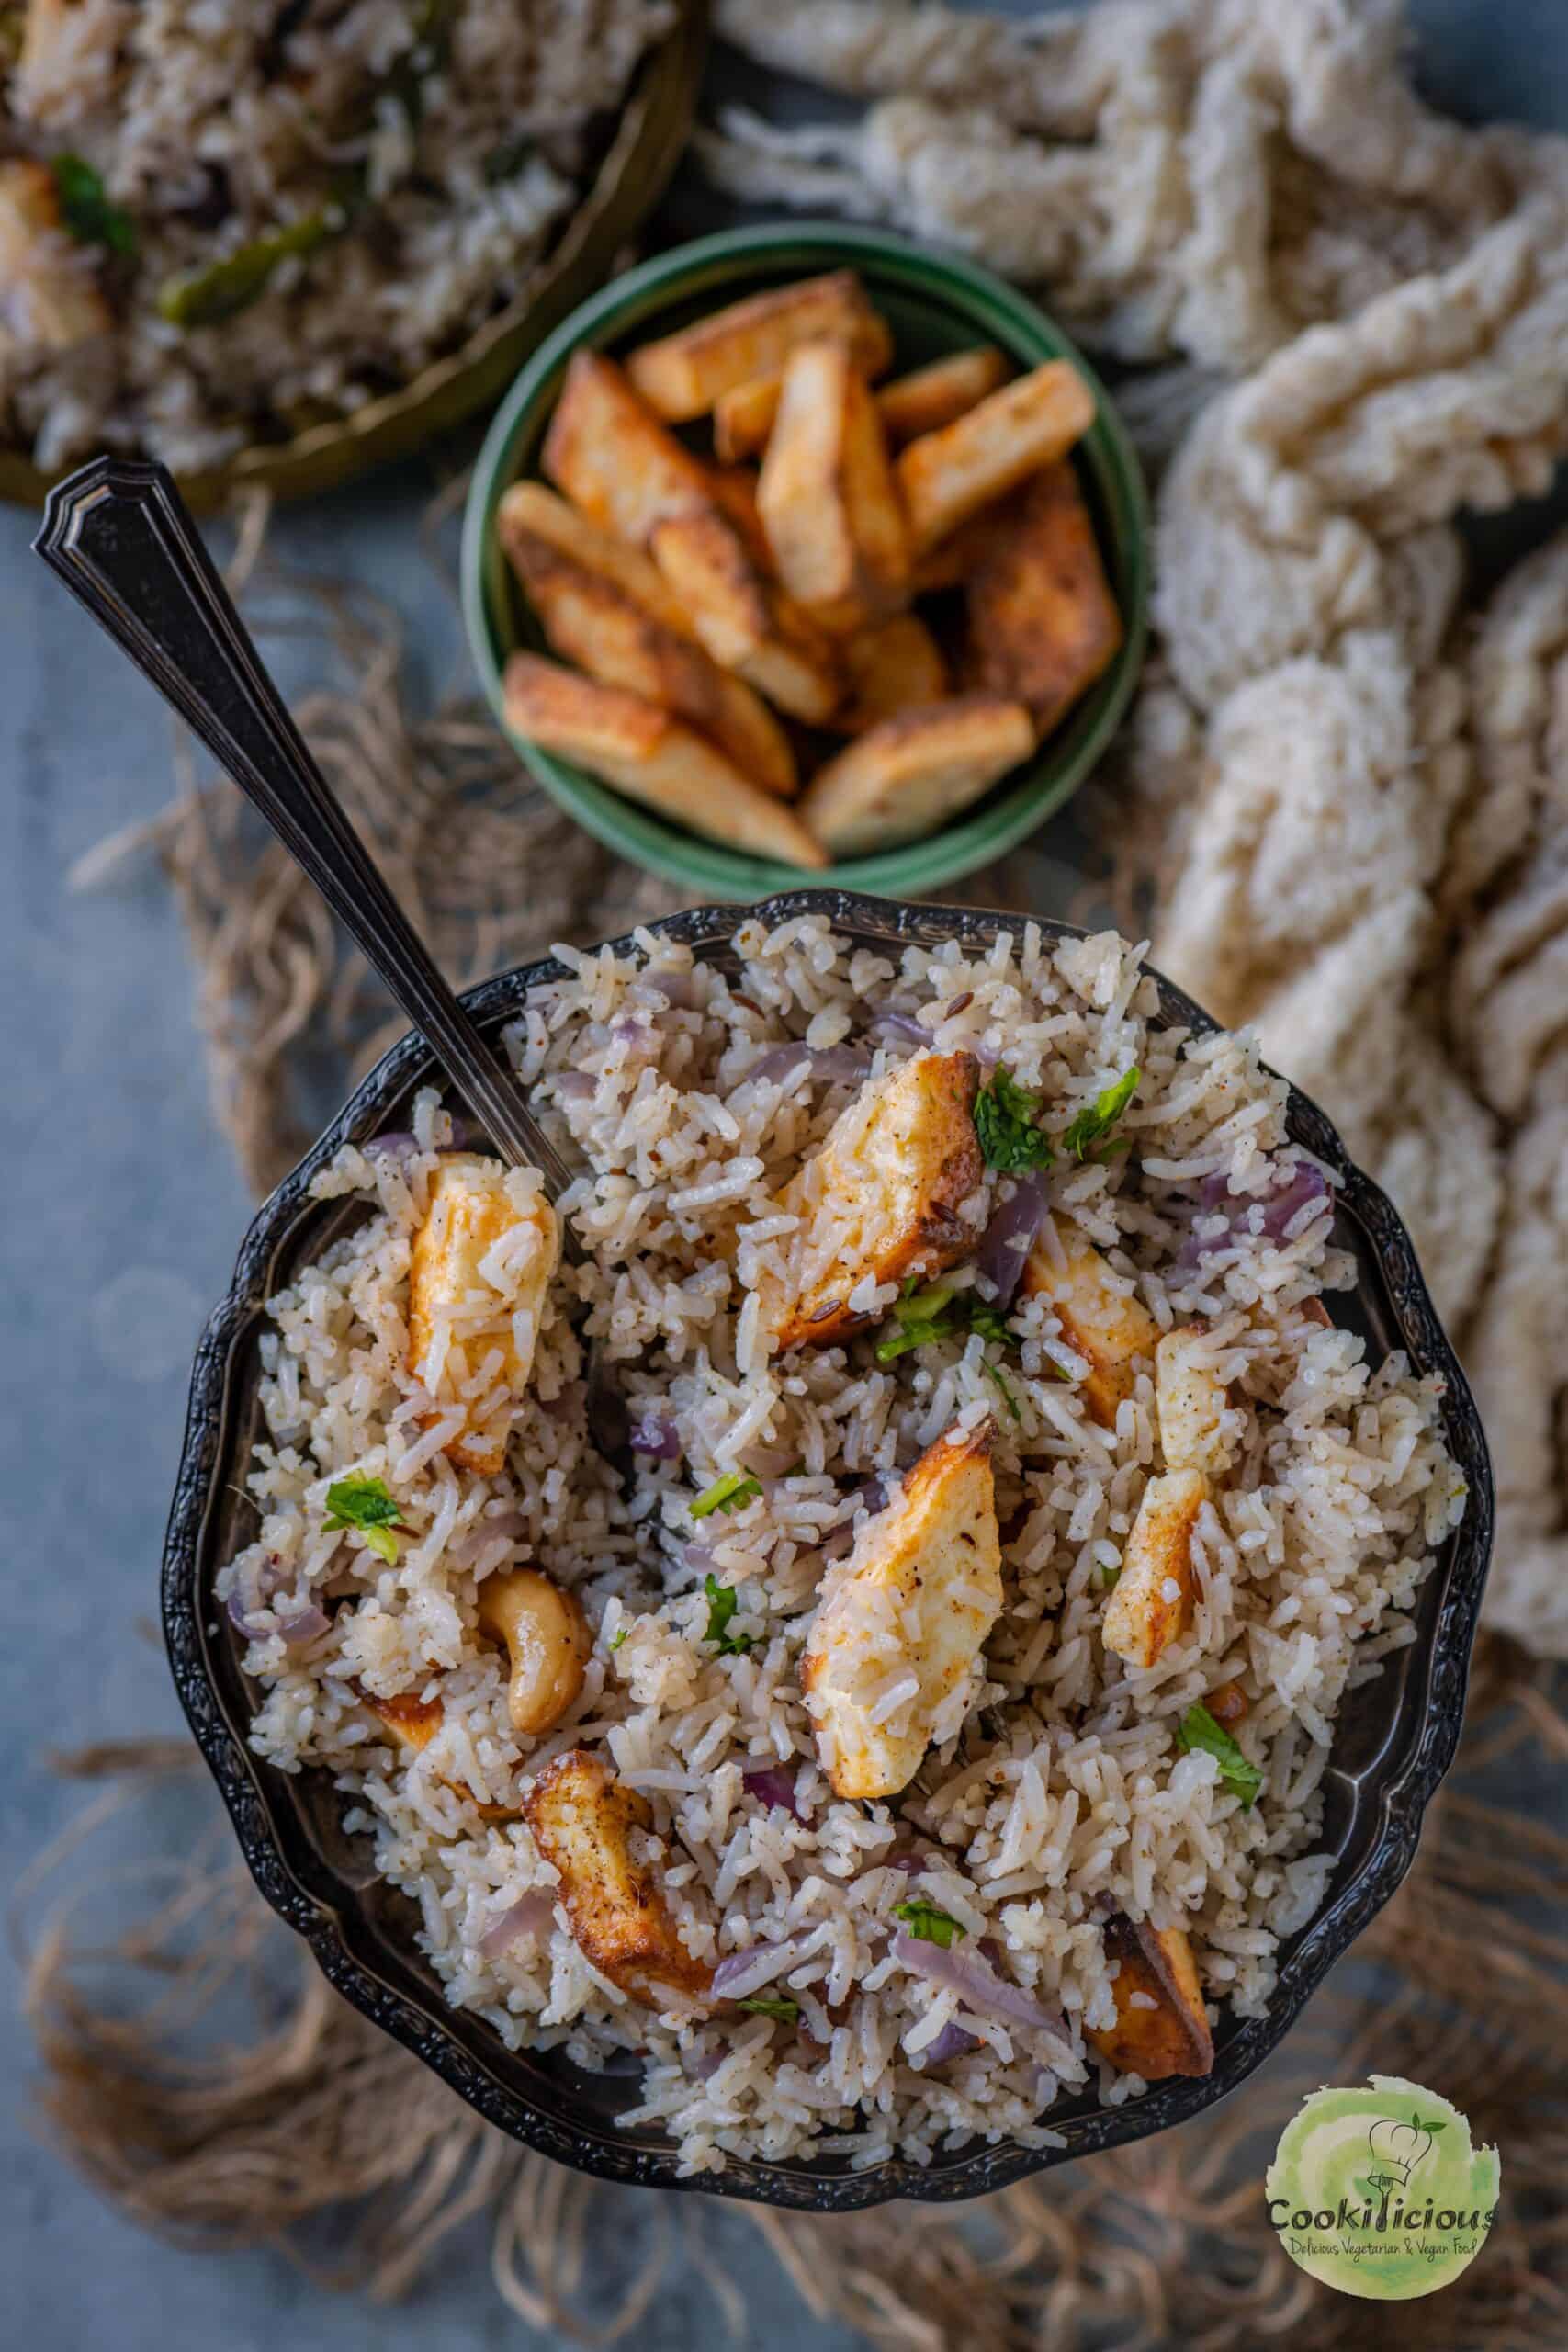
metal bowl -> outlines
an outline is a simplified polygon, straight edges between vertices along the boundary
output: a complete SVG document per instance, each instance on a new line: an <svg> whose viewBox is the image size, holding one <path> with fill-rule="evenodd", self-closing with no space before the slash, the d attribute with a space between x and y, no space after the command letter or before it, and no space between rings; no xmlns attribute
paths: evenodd
<svg viewBox="0 0 1568 2352"><path fill-rule="evenodd" d="M1493 1487L1483 1434L1463 1374L1438 1319L1405 1229L1384 1193L1351 1163L1334 1127L1310 1100L1291 1090L1288 1132L1340 1177L1335 1239L1355 1255L1359 1275L1336 1317L1365 1338L1372 1361L1403 1348L1419 1372L1443 1377L1445 1435L1471 1490L1468 1509L1417 1598L1416 1640L1345 1699L1325 1781L1325 1842L1337 1857L1323 1906L1306 1928L1281 1942L1278 1984L1266 2016L1221 2018L1210 2075L1168 2082L1113 2109L1085 2098L1050 2111L1061 2148L976 2143L918 2166L897 2159L856 2172L842 2159L733 2163L722 2173L681 2180L673 2143L658 2132L619 2126L628 2083L582 2073L556 2053L512 2053L482 2017L452 2007L415 1941L416 1906L375 1874L368 1838L344 1832L344 1804L324 1770L282 1774L248 1751L245 1736L255 1697L240 1667L240 1646L212 1593L216 1570L254 1527L241 1483L260 1422L257 1343L266 1298L330 1242L355 1210L310 1199L310 1182L342 1145L406 1123L413 1091L437 1076L423 1044L409 1035L386 1055L312 1149L260 1211L242 1248L231 1290L209 1323L196 1359L185 1444L164 1558L163 1605L168 1651L180 1696L262 1894L307 1940L332 1984L499 2128L559 2161L610 2180L691 2189L800 2210L840 2212L897 2199L963 2199L1188 2120L1237 2088L1275 2048L1325 1973L1396 1890L1415 1855L1424 1809L1455 1754L1493 1529ZM766 900L756 910L767 922L826 913L839 932L884 953L953 938L982 949L1022 919L971 910L903 904L811 888ZM466 1003L490 1035L516 1014L528 986L563 972L546 958L469 990ZM735 909L700 908L648 926L714 962L729 961ZM1205 1033L1218 1025L1162 978L1163 1021ZM1035 918L1048 936L1081 936L1073 926Z"/></svg>
<svg viewBox="0 0 1568 2352"><path fill-rule="evenodd" d="M677 0L678 18L668 34L641 62L596 170L557 242L513 300L448 355L432 361L397 390L280 441L253 443L222 466L179 476L186 502L198 513L220 509L242 491L263 490L286 500L332 491L374 467L405 456L495 404L536 345L610 275L660 200L690 137L707 46L709 0ZM72 468L46 472L22 448L0 447L0 498L36 507Z"/></svg>

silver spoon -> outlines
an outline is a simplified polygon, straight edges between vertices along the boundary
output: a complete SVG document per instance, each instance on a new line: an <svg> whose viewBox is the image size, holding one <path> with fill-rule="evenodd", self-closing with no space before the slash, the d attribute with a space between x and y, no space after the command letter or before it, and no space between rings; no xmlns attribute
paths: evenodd
<svg viewBox="0 0 1568 2352"><path fill-rule="evenodd" d="M505 1163L536 1167L553 1203L574 1175L527 1106L520 1089L467 1015L396 901L301 737L239 615L168 470L162 464L102 457L83 467L50 492L35 549L203 741L310 877L432 1052Z"/></svg>

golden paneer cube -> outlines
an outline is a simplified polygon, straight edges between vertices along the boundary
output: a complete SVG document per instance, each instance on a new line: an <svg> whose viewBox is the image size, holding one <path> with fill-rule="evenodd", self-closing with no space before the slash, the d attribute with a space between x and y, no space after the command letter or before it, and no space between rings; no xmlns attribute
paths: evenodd
<svg viewBox="0 0 1568 2352"><path fill-rule="evenodd" d="M537 617L554 650L604 684L625 689L686 720L716 745L748 781L778 797L791 797L798 786L794 753L779 723L743 681L719 667L688 632L671 628L615 581L591 569L515 523L505 544ZM652 565L664 600L670 594Z"/></svg>
<svg viewBox="0 0 1568 2352"><path fill-rule="evenodd" d="M771 1311L775 1350L830 1344L877 1317L849 1306L850 1295L868 1276L878 1285L936 1274L957 1261L979 1238L972 1204L984 1179L984 1161L972 1117L980 1069L974 1055L919 1054L883 1079L867 1084L780 1196L779 1207L802 1218L806 1232L796 1241L805 1279L799 1295ZM826 1262L820 1262L812 1235L825 1229L832 1238Z"/></svg>
<svg viewBox="0 0 1568 2352"><path fill-rule="evenodd" d="M1152 1359L1159 1332L1153 1317L1076 1227L1055 1218L1052 1234L1042 1232L1026 1260L1021 1286L1024 1295L1046 1297L1055 1313L1064 1343L1089 1363L1089 1373L1077 1387L1089 1416L1103 1427L1113 1428L1121 1402L1132 1395L1139 1362Z"/></svg>
<svg viewBox="0 0 1568 2352"><path fill-rule="evenodd" d="M1228 1408L1228 1391L1211 1367L1205 1326L1190 1324L1163 1334L1155 1349L1156 1403L1162 1451L1168 1470L1192 1468L1217 1481L1230 1467L1235 1446L1223 1421Z"/></svg>
<svg viewBox="0 0 1568 2352"><path fill-rule="evenodd" d="M843 693L843 679L829 640L762 572L728 513L712 504L690 507L658 523L650 539L653 556L672 594L680 600L706 650L717 663L736 673L781 709L809 723L820 724L831 715Z"/></svg>
<svg viewBox="0 0 1568 2352"><path fill-rule="evenodd" d="M569 758L615 788L711 840L801 866L819 867L829 863L826 853L784 803L750 782L714 745L659 707L619 687L605 685L536 656L514 653L503 674L504 707L509 726L541 747Z"/></svg>
<svg viewBox="0 0 1568 2352"><path fill-rule="evenodd" d="M829 1573L803 1657L802 1684L823 1770L839 1797L870 1801L897 1794L912 1780L933 1737L954 1735L953 1701L971 1688L976 1659L1000 1610L1002 1591L989 1428L950 1430L926 1452L907 1476L899 1496L869 1521L848 1559ZM911 1689L888 1712L884 1702L906 1682Z"/></svg>
<svg viewBox="0 0 1568 2352"><path fill-rule="evenodd" d="M1018 510L998 525L967 581L968 642L967 680L974 687L1009 695L1027 705L1042 737L1050 731L1108 667L1124 641L1121 614L1107 582L1090 515L1070 461L1043 469L1027 487Z"/></svg>
<svg viewBox="0 0 1568 2352"><path fill-rule="evenodd" d="M829 721L835 730L858 735L906 708L939 702L948 692L947 665L931 632L916 613L900 613L842 642L841 654L850 693Z"/></svg>
<svg viewBox="0 0 1568 2352"><path fill-rule="evenodd" d="M525 586L527 564L550 552L605 581L662 626L696 642L696 634L682 605L646 550L633 546L585 514L540 481L525 481L513 483L504 494L497 513L497 531L502 548Z"/></svg>
<svg viewBox="0 0 1568 2352"><path fill-rule="evenodd" d="M581 349L570 363L544 444L540 463L546 475L581 511L636 548L645 547L656 524L668 514L706 501L711 493L708 469L667 430L638 397L615 363L597 353Z"/></svg>
<svg viewBox="0 0 1568 2352"><path fill-rule="evenodd" d="M634 1850L639 1834L651 1828L651 1812L644 1797L622 1785L600 1754L574 1748L556 1758L527 1790L521 1810L539 1853L559 1873L560 1895L578 1948L601 1974L649 2006L660 2006L661 1987L698 1999L707 1993L712 1972L685 1950L653 1871Z"/></svg>
<svg viewBox="0 0 1568 2352"><path fill-rule="evenodd" d="M705 414L736 388L779 374L792 352L802 344L822 340L845 342L868 377L881 372L891 361L893 339L886 323L872 308L858 277L847 270L804 280L742 300L631 353L626 366L630 380L655 413L671 422L686 422Z"/></svg>
<svg viewBox="0 0 1568 2352"><path fill-rule="evenodd" d="M1094 421L1094 397L1084 379L1067 361L1053 361L1005 385L944 427L910 442L896 459L896 472L916 553L921 552L1039 469L1063 458Z"/></svg>
<svg viewBox="0 0 1568 2352"><path fill-rule="evenodd" d="M1104 1647L1142 1670L1155 1666L1168 1647L1191 1629L1197 1597L1197 1579L1191 1555L1192 1533L1210 1490L1200 1471L1186 1469L1150 1477L1126 1543L1121 1572L1105 1609L1100 1630Z"/></svg>
<svg viewBox="0 0 1568 2352"><path fill-rule="evenodd" d="M914 370L885 385L876 395L879 413L890 444L897 447L952 423L1004 383L1012 370L1009 359L997 346L986 345L954 353Z"/></svg>
<svg viewBox="0 0 1568 2352"><path fill-rule="evenodd" d="M23 356L69 349L109 330L113 318L94 276L91 254L70 236L63 225L59 193L52 172L41 163L17 159L0 163L0 354L13 350Z"/></svg>
<svg viewBox="0 0 1568 2352"><path fill-rule="evenodd" d="M762 464L757 503L780 581L787 592L833 634L847 634L898 608L908 600L910 566L908 534L875 404L865 380L841 345L807 344L792 355L784 374L778 413Z"/></svg>
<svg viewBox="0 0 1568 2352"><path fill-rule="evenodd" d="M1035 734L1024 706L991 695L965 695L900 710L870 729L815 775L800 802L802 818L836 859L871 854L927 834L977 800L1032 751Z"/></svg>
<svg viewBox="0 0 1568 2352"><path fill-rule="evenodd" d="M1157 1929L1118 1914L1105 1924L1105 1956L1120 1964L1112 1986L1117 2014L1114 2027L1088 2030L1087 2038L1119 2071L1137 2074L1148 2082L1179 2075L1204 2076L1213 2069L1213 2044L1190 1940L1181 1928Z"/></svg>
<svg viewBox="0 0 1568 2352"><path fill-rule="evenodd" d="M524 1197L498 1161L467 1154L446 1158L431 1180L428 1208L410 1252L409 1368L442 1406L466 1401L469 1423L445 1449L455 1463L481 1476L492 1476L502 1467L508 1431L527 1383L550 1280L559 1259L559 1229L555 1212L540 1193Z"/></svg>

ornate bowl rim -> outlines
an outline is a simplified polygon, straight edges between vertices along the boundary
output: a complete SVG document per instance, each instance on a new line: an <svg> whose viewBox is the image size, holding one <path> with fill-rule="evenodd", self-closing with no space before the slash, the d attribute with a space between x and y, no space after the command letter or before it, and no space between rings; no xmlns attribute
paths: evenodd
<svg viewBox="0 0 1568 2352"><path fill-rule="evenodd" d="M1455 1753L1493 1532L1494 1493L1484 1436L1466 1380L1434 1308L1406 1230L1384 1193L1351 1162L1335 1128L1311 1099L1290 1089L1287 1131L1343 1179L1338 1208L1363 1264L1359 1298L1382 1296L1386 1327L1420 1371L1443 1376L1445 1432L1470 1488L1469 1507L1422 1591L1419 1638L1394 1657L1403 1668L1364 1687L1397 1694L1392 1720L1360 1776L1371 1817L1368 1851L1348 1870L1342 1858L1323 1906L1303 1929L1281 1940L1278 1984L1265 2016L1223 2021L1210 2075L1166 2082L1117 2108L1081 2107L1050 2118L1065 2144L1031 2150L1009 2139L948 2153L923 2168L899 2157L856 2173L837 2161L732 2162L722 2173L681 2177L673 2143L570 2111L573 2093L512 2052L477 2014L451 2007L416 1951L376 1954L357 1890L307 1852L299 1790L307 1776L280 1774L246 1747L242 1710L221 1689L216 1665L227 1632L210 1600L218 1506L231 1470L243 1382L241 1352L258 1322L278 1262L308 1216L322 1215L308 1188L342 1144L376 1133L392 1105L437 1075L423 1042L409 1034L382 1057L311 1149L260 1209L242 1246L230 1290L209 1321L196 1355L183 1452L163 1557L163 1613L171 1668L189 1724L226 1804L251 1871L269 1905L305 1939L332 1985L503 2132L558 2160L611 2181L687 2189L800 2210L844 2212L901 2198L945 2202L983 2194L1083 2155L1134 2142L1197 2115L1238 2088L1279 2043L1329 1969L1393 1895L1415 1858L1423 1813ZM874 899L822 887L782 893L748 910L771 923L814 913L886 950L953 938L981 945L1030 922L1053 938L1084 937L1079 927L1046 918ZM566 970L547 956L468 990L467 1007L491 1032L515 1015L526 988ZM640 927L711 956L728 941L742 910L703 906ZM1209 1035L1221 1026L1158 973L1164 1020Z"/></svg>

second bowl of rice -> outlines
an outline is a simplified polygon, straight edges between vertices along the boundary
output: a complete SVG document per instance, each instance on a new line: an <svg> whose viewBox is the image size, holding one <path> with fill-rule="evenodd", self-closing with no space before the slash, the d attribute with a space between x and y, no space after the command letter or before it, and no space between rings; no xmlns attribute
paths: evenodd
<svg viewBox="0 0 1568 2352"><path fill-rule="evenodd" d="M504 1171L443 1104L417 1041L397 1047L261 1216L199 1359L166 1568L166 1621L180 1690L268 1899L310 1938L332 1980L518 2137L607 2176L821 2207L968 2194L1190 2115L1246 2077L1409 1865L1423 1805L1453 1753L1491 1525L1484 1442L1398 1220L1317 1113L1109 933L818 891L684 916L491 982L470 1000L581 1173L553 1216L531 1173ZM560 1671L545 1698L515 1628L543 1601ZM460 1231L481 1234L457 1292L432 1271ZM608 1390L630 1451L604 1433Z"/></svg>

